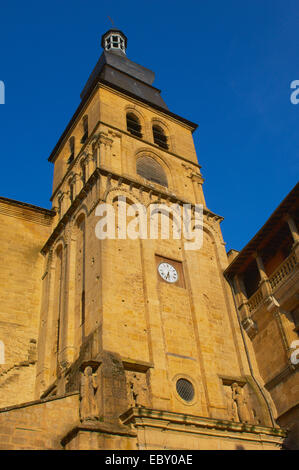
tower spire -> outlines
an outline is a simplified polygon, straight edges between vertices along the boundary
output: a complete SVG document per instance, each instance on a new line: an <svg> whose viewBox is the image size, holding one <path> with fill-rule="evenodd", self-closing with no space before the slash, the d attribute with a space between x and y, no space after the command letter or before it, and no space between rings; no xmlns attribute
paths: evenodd
<svg viewBox="0 0 299 470"><path fill-rule="evenodd" d="M126 54L127 40L127 38L124 33L120 30L114 27L110 29L102 36L101 44L104 50L110 52L121 54ZM110 19L112 23L113 25L113 21Z"/></svg>

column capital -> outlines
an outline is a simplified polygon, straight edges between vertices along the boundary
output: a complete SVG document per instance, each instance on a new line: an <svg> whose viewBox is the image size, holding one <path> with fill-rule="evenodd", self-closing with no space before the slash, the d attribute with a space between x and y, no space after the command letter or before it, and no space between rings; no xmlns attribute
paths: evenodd
<svg viewBox="0 0 299 470"><path fill-rule="evenodd" d="M204 179L200 173L198 173L192 172L190 177L192 181L198 183L202 185L204 183Z"/></svg>
<svg viewBox="0 0 299 470"><path fill-rule="evenodd" d="M248 317L241 321L241 323L244 329L248 335L251 340L256 336L258 332L258 328L256 323L252 318Z"/></svg>
<svg viewBox="0 0 299 470"><path fill-rule="evenodd" d="M299 240L299 234L297 226L294 219L290 214L286 214L284 218L288 225L293 238L294 243L297 243Z"/></svg>
<svg viewBox="0 0 299 470"><path fill-rule="evenodd" d="M122 136L122 134L120 132L110 129L108 130L108 134L112 135L110 136L112 137L121 138Z"/></svg>
<svg viewBox="0 0 299 470"><path fill-rule="evenodd" d="M79 178L80 180L80 174L78 173L74 173L73 178L74 182L76 182Z"/></svg>
<svg viewBox="0 0 299 470"><path fill-rule="evenodd" d="M97 142L98 146L100 144L108 145L106 146L112 146L113 142L113 140L109 138L107 134L102 132L100 132L99 135Z"/></svg>
<svg viewBox="0 0 299 470"><path fill-rule="evenodd" d="M253 257L255 258L260 277L260 285L262 281L268 280L268 277L266 273L262 258L260 252L256 251L257 252L253 253Z"/></svg>
<svg viewBox="0 0 299 470"><path fill-rule="evenodd" d="M273 312L274 315L279 315L280 312L279 311L280 304L279 303L273 295L269 295L265 300L265 305L266 307L269 312Z"/></svg>

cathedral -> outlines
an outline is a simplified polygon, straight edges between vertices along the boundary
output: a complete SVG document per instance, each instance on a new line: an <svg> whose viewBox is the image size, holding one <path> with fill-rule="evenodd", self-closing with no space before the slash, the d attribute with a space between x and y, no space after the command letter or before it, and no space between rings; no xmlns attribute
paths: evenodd
<svg viewBox="0 0 299 470"><path fill-rule="evenodd" d="M281 298L283 313L275 301L273 290L282 283L272 275L286 258L278 258L271 268L270 257L261 237L239 253L226 253L220 227L222 218L207 207L203 191L203 180L192 137L197 125L170 111L154 84L155 73L127 58L127 37L119 29L111 29L102 36L102 52L81 93L81 102L49 157L54 167L51 210L0 197L0 265L0 449L129 450L163 449L210 450L279 450L287 447L288 433L298 415L286 410L298 410L298 368L290 362L290 345L285 343L280 364L276 351L262 350L272 333L265 325L266 313L276 312L275 328L280 329L285 309L298 310L298 218L288 216L289 232L284 228L288 241L283 246L288 249L288 272L282 271L292 289L293 305ZM202 241L200 249L188 250L182 237L134 238L97 236L100 204L116 208L122 203L128 211L134 206L147 208L153 205L190 207L193 215L196 207L202 207ZM277 220L298 211L298 187L293 195L265 232L268 238ZM280 403L280 385L286 376L290 381L292 393L288 403ZM256 256L257 265L252 265L252 253L261 249L268 256L265 270L260 255ZM277 361L275 384L266 357ZM289 368L282 378L280 368ZM274 342L284 341L279 334Z"/></svg>

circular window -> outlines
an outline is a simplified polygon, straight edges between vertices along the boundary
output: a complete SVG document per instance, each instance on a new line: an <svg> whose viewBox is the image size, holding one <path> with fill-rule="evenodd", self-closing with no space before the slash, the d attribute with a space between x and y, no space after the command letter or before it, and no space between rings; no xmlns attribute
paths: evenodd
<svg viewBox="0 0 299 470"><path fill-rule="evenodd" d="M181 378L176 382L176 388L177 392L181 398L187 402L191 402L193 400L195 393L194 388L191 382L185 379Z"/></svg>

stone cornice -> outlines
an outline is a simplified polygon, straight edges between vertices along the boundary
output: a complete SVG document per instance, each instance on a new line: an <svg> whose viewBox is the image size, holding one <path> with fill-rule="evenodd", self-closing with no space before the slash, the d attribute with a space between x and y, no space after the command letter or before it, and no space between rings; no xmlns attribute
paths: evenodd
<svg viewBox="0 0 299 470"><path fill-rule="evenodd" d="M153 149L164 152L181 160L184 162L189 164L196 168L201 169L201 165L186 158L178 154L166 149L162 149L154 143L137 137L126 131L111 125L103 121L99 120L94 128L87 141L85 142L80 151L75 158L70 164L66 173L59 184L55 189L50 199L52 201L56 194L59 190L65 181L69 177L69 173L77 163L80 159L86 152L86 148L96 139L102 139L102 141L107 140L107 143L112 143L111 139L100 132L98 135L97 132L100 125L103 125L109 128L108 132L115 132L121 135L125 135L138 141L141 143L148 145ZM200 174L201 179L201 183L205 182ZM186 168L193 169L187 165ZM194 172L194 176L196 175Z"/></svg>
<svg viewBox="0 0 299 470"><path fill-rule="evenodd" d="M132 187L136 187L159 197L167 200L170 202L184 204L189 204L195 208L195 204L177 197L176 195L169 192L158 189L149 184L141 183L133 178L112 172L109 169L103 168L96 168L95 170L85 185L75 199L67 211L63 216L57 225L41 251L44 256L58 235L59 235L83 200L98 178L102 175L107 177L111 180L113 179L129 185ZM222 221L224 218L214 213L205 207L203 211L207 218L211 219L211 218L218 222ZM89 212L89 215L100 201L101 200L97 200Z"/></svg>
<svg viewBox="0 0 299 470"><path fill-rule="evenodd" d="M95 432L100 434L109 435L124 436L122 437L136 438L137 432L125 426L123 426L117 423L114 424L110 423L106 423L99 421L92 422L86 423L81 423L69 430L67 434L61 439L61 444L64 448L78 433L83 432Z"/></svg>
<svg viewBox="0 0 299 470"><path fill-rule="evenodd" d="M24 219L36 223L49 226L52 224L52 220L55 215L55 211L43 208L26 203L2 197L0 197L0 213L9 216Z"/></svg>
<svg viewBox="0 0 299 470"><path fill-rule="evenodd" d="M132 424L136 427L140 426L145 427L158 428L171 431L175 431L191 433L218 436L235 437L236 432L239 439L269 442L275 441L279 444L286 435L285 431L279 428L275 428L258 425L252 425L243 423L239 423L222 419L214 418L210 418L192 415L188 415L184 413L178 413L141 407L136 407L130 409L119 417L124 425Z"/></svg>
<svg viewBox="0 0 299 470"><path fill-rule="evenodd" d="M4 413L9 411L22 409L28 407L37 405L41 405L45 403L53 401L62 400L69 397L77 395L79 399L79 391L74 391L76 392L72 392L57 396L49 397L42 399L43 398L36 400L19 404L6 407L0 409L0 413Z"/></svg>

